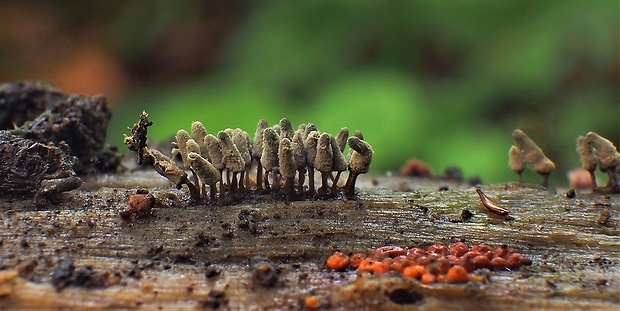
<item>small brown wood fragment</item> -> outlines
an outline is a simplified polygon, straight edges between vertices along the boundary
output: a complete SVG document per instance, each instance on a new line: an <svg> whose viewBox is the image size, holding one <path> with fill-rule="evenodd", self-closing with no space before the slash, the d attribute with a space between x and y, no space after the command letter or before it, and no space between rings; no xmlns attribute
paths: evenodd
<svg viewBox="0 0 620 311"><path fill-rule="evenodd" d="M510 211L499 204L489 199L481 190L482 189L477 188L476 191L480 198L483 205L490 211L494 213L499 215L506 216L510 213Z"/></svg>

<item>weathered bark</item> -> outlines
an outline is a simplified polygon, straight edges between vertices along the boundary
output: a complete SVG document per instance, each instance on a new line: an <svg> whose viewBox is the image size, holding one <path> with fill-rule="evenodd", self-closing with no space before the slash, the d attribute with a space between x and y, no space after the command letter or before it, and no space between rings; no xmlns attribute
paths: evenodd
<svg viewBox="0 0 620 311"><path fill-rule="evenodd" d="M219 305L230 309L300 309L311 291L333 309L366 309L423 308L430 309L551 308L616 309L619 305L619 274L620 242L618 224L620 195L579 194L574 199L539 186L508 184L481 187L489 197L510 210L512 221L487 213L472 187L437 180L367 177L359 177L357 200L283 202L251 191L242 204L226 206L189 204L187 190L177 191L155 172L138 172L104 178L94 177L78 190L64 194L58 203L34 210L29 199L1 197L0 255L4 271L0 273L0 286L6 294L0 301L0 308L63 308L194 307ZM353 271L333 272L324 267L325 259L335 251L367 253L386 244L408 247L425 247L435 242L450 244L461 240L470 245L482 243L495 247L505 244L531 259L533 264L517 271L491 272L489 284L470 283L463 285L421 285L418 281L391 274L374 276ZM90 286L73 284L59 291L52 284L53 272L63 258L72 258L77 271L91 265L93 273L108 274L105 281ZM125 224L118 215L138 188L148 189L158 200L152 216ZM273 287L264 287L248 267L248 260L256 256L264 257L276 266ZM205 277L207 262L223 272L211 278ZM37 263L32 272L24 268L29 259ZM464 209L474 214L467 221L461 217ZM446 185L451 191L437 191Z"/></svg>

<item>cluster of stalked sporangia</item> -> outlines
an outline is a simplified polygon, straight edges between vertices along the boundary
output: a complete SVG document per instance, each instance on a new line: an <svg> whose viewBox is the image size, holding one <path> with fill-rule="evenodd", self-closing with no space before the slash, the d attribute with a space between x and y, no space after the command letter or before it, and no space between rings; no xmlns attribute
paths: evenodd
<svg viewBox="0 0 620 311"><path fill-rule="evenodd" d="M354 196L356 179L361 174L367 173L373 156L373 149L364 139L362 133L357 131L349 138L348 128L342 128L336 136L319 132L313 123L301 124L295 131L289 120L285 118L271 128L265 119L259 120L253 142L248 133L238 128L219 131L217 135L209 134L203 124L197 121L192 123L190 133L182 129L177 132L172 153L173 158L180 157L182 161L182 168L171 158L154 149L150 149L146 143L147 127L153 125L144 111L138 123L133 126L131 137L125 135L124 142L129 149L136 152L138 164L151 164L157 172L171 181L180 189L184 183L189 189L192 199L197 200L208 196L212 201L227 194L237 194L251 188L268 193L284 193L288 199L323 197L334 197L338 195L341 188L348 197ZM321 186L315 190L314 174L315 170L321 172ZM348 171L348 178L342 188L337 184L343 171ZM250 172L256 164L256 178L254 183L250 176ZM350 148L346 157L343 153L347 144ZM188 176L186 170L192 172L192 180Z"/></svg>
<svg viewBox="0 0 620 311"><path fill-rule="evenodd" d="M589 172L592 186L596 191L615 193L620 193L620 186L617 175L620 168L620 155L613 143L609 140L593 132L589 132L586 136L579 136L577 140L577 150L581 158L583 168ZM545 155L541 149L522 131L517 128L512 135L516 145L511 147L509 153L509 163L511 168L519 177L519 182L522 182L522 174L527 165L531 170L543 177L543 186L547 187L549 174L555 169L555 164L549 159ZM607 186L598 188L595 173L597 167L609 176Z"/></svg>
<svg viewBox="0 0 620 311"><path fill-rule="evenodd" d="M522 173L525 169L527 164L531 170L543 177L543 186L548 187L548 178L550 174L555 168L555 164L549 159L545 155L541 149L521 130L518 129L513 132L512 136L516 146L512 146L509 152L510 165L512 170L518 174L519 178L519 182L522 182Z"/></svg>
<svg viewBox="0 0 620 311"><path fill-rule="evenodd" d="M577 149L582 161L583 168L589 172L591 177L592 185L594 188L598 187L594 173L598 165L600 171L608 174L608 182L605 190L614 193L620 193L620 185L617 176L620 165L620 154L611 141L593 132L589 132L586 136L579 136L577 140Z"/></svg>

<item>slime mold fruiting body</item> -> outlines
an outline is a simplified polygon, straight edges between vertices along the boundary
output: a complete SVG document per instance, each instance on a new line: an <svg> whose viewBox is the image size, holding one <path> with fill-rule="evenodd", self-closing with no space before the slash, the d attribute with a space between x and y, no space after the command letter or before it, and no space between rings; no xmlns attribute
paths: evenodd
<svg viewBox="0 0 620 311"><path fill-rule="evenodd" d="M174 160L153 149L149 149L146 143L147 127L152 125L144 111L138 123L133 126L131 137L126 136L124 141L130 150L135 151L140 164L145 163L152 165L157 172L171 181L180 189L185 184L188 188L193 201L208 197L210 201L217 201L218 197L229 195L233 198L240 198L250 187L250 171L253 165L257 165L255 189L261 192L271 193L277 196L281 190L286 199L308 198L312 199L315 195L314 170L321 172L321 185L319 192L321 198L337 197L341 189L337 184L343 171L349 170L349 174L343 193L349 197L355 197L355 184L357 176L368 172L374 153L369 143L363 140L362 132L356 131L353 137L348 137L348 128L342 128L336 137L326 133L320 133L312 123L302 124L294 131L291 122L285 118L273 127L269 127L265 119L258 121L253 143L248 133L240 129L228 129L218 132L216 136L209 134L202 122L194 121L191 126L191 134L182 129L177 132L171 153L173 157L180 156L183 165L178 167ZM351 148L348 161L344 155L345 141ZM308 172L308 189L305 188L305 172ZM192 171L193 181L190 180L185 170Z"/></svg>

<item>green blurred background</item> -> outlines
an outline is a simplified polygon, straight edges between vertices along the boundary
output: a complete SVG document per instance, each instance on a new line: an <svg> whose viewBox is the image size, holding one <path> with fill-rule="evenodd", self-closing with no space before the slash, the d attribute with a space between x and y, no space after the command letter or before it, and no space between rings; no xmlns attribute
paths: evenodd
<svg viewBox="0 0 620 311"><path fill-rule="evenodd" d="M459 166L466 177L480 176L485 183L517 180L507 165L512 131L519 127L536 141L557 166L550 183L567 185L566 172L581 165L575 147L576 137L594 131L618 144L620 137L620 5L618 0L532 0L510 1L475 0L383 1L344 0L290 1L223 1L171 0L85 1L0 1L0 80L43 79L70 93L107 94L114 113L107 139L122 148L122 136L145 109L155 123L149 132L151 139L168 139L180 128L189 129L190 121L201 120L211 133L229 127L240 127L253 134L259 118L266 118L271 125L286 116L295 124L313 122L322 131L335 133L342 127L361 130L376 151L371 173L398 172L407 159L416 158L428 164L435 175L449 166ZM525 181L540 182L540 177L526 172Z"/></svg>

